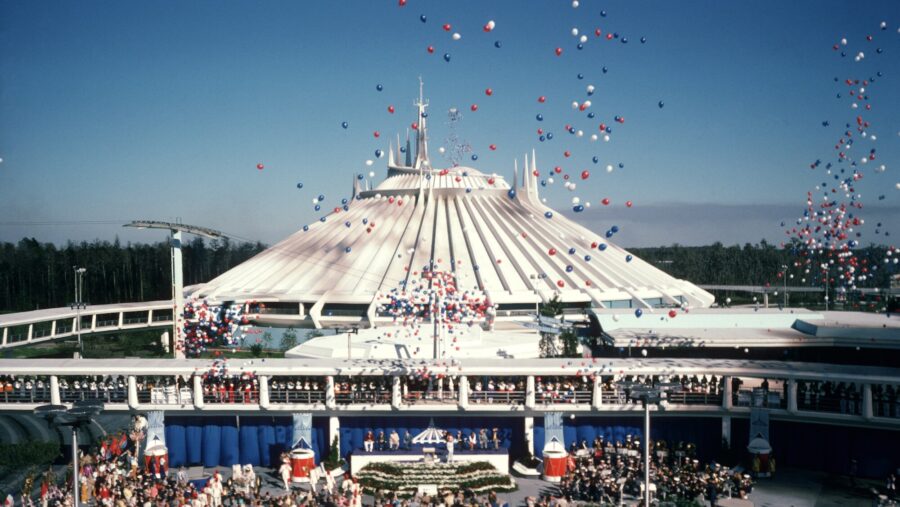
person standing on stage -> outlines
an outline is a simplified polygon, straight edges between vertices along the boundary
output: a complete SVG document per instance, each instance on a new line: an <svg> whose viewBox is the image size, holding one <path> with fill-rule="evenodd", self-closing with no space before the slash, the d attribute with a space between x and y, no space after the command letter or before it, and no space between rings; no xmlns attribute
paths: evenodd
<svg viewBox="0 0 900 507"><path fill-rule="evenodd" d="M455 440L453 435L448 432L446 436L447 458L447 463L452 463L453 461L454 448L455 444Z"/></svg>

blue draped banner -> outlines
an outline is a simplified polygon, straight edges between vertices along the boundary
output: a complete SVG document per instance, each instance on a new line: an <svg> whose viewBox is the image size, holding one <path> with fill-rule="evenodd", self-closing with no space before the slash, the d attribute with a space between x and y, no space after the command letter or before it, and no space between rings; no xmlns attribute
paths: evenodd
<svg viewBox="0 0 900 507"><path fill-rule="evenodd" d="M565 446L565 440L563 424L563 414L560 412L547 412L544 417L544 448L554 440Z"/></svg>
<svg viewBox="0 0 900 507"><path fill-rule="evenodd" d="M293 432L291 448L294 449L300 447L307 447L311 446L312 436L312 415L310 412L293 414Z"/></svg>

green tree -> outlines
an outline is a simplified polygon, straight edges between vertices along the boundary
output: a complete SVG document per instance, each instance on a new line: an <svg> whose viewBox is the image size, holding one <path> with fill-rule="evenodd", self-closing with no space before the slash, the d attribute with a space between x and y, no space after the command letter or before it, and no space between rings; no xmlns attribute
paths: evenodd
<svg viewBox="0 0 900 507"><path fill-rule="evenodd" d="M296 332L293 328L289 328L283 333L281 341L281 350L289 350L297 345L297 336Z"/></svg>

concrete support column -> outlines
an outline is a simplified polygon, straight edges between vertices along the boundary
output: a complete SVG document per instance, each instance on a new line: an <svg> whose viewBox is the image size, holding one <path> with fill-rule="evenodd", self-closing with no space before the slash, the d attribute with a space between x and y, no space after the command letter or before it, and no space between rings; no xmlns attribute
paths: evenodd
<svg viewBox="0 0 900 507"><path fill-rule="evenodd" d="M54 319L55 320L51 321L51 327L50 336L53 337L56 335L57 321Z"/></svg>
<svg viewBox="0 0 900 507"><path fill-rule="evenodd" d="M8 335L9 328L4 327L2 331L2 345L5 347L7 345Z"/></svg>
<svg viewBox="0 0 900 507"><path fill-rule="evenodd" d="M468 393L469 386L467 376L463 375L458 377L458 405L459 409L463 410L467 410L469 405L469 391Z"/></svg>
<svg viewBox="0 0 900 507"><path fill-rule="evenodd" d="M128 376L127 381L127 396L128 404L129 408L133 409L137 409L139 404L138 399L136 377L134 376Z"/></svg>
<svg viewBox="0 0 900 507"><path fill-rule="evenodd" d="M392 377L392 388L391 405L394 410L399 410L402 401L401 388L401 381L400 377L396 375Z"/></svg>
<svg viewBox="0 0 900 507"><path fill-rule="evenodd" d="M864 418L868 420L872 419L874 417L872 388L872 384L863 384L862 408L861 413Z"/></svg>
<svg viewBox="0 0 900 507"><path fill-rule="evenodd" d="M723 390L722 407L726 410L731 410L733 404L732 401L732 377L726 375L723 379Z"/></svg>
<svg viewBox="0 0 900 507"><path fill-rule="evenodd" d="M119 328L122 328L124 324L124 311L120 311L122 312L119 312L118 325Z"/></svg>
<svg viewBox="0 0 900 507"><path fill-rule="evenodd" d="M194 406L199 409L201 409L205 406L203 395L203 386L202 377L199 375L194 375L193 380L193 384Z"/></svg>
<svg viewBox="0 0 900 507"><path fill-rule="evenodd" d="M61 405L61 397L60 395L58 377L54 375L50 377L50 403L53 405Z"/></svg>
<svg viewBox="0 0 900 507"><path fill-rule="evenodd" d="M535 407L536 390L535 387L535 378L532 374L526 377L525 407L527 409L534 409Z"/></svg>
<svg viewBox="0 0 900 507"><path fill-rule="evenodd" d="M601 409L602 403L602 380L601 376L597 375L594 379L593 383L592 402L592 409L597 410Z"/></svg>
<svg viewBox="0 0 900 507"><path fill-rule="evenodd" d="M29 324L27 330L27 341L31 341L33 337L34 325L35 324Z"/></svg>
<svg viewBox="0 0 900 507"><path fill-rule="evenodd" d="M334 443L337 438L337 445L340 446L340 422L338 416L329 416L328 433L328 440L329 450Z"/></svg>
<svg viewBox="0 0 900 507"><path fill-rule="evenodd" d="M326 377L325 396L325 402L326 408L332 410L336 408L336 403L335 386L334 377L330 375Z"/></svg>
<svg viewBox="0 0 900 507"><path fill-rule="evenodd" d="M534 438L534 417L524 417L524 432L526 443L526 447L529 453L534 455L535 451Z"/></svg>
<svg viewBox="0 0 900 507"><path fill-rule="evenodd" d="M732 431L731 416L722 416L722 438L727 442L730 448L732 440Z"/></svg>
<svg viewBox="0 0 900 507"><path fill-rule="evenodd" d="M269 377L266 375L261 375L258 377L259 393L259 402L260 408L265 409L270 409Z"/></svg>
<svg viewBox="0 0 900 507"><path fill-rule="evenodd" d="M795 379L789 379L787 383L786 395L787 399L787 409L789 413L796 413L798 410L798 388L797 383Z"/></svg>

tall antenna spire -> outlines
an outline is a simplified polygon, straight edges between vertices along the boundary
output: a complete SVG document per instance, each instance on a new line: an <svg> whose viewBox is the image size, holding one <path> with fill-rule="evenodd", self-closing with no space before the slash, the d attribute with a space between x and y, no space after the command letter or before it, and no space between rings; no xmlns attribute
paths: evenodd
<svg viewBox="0 0 900 507"><path fill-rule="evenodd" d="M429 105L424 98L424 83L420 75L419 79L420 91L418 101L413 105L417 106L418 112L416 135L416 158L414 167L419 169L426 168L430 168L430 163L427 151L427 132L426 119L427 115L424 109Z"/></svg>

